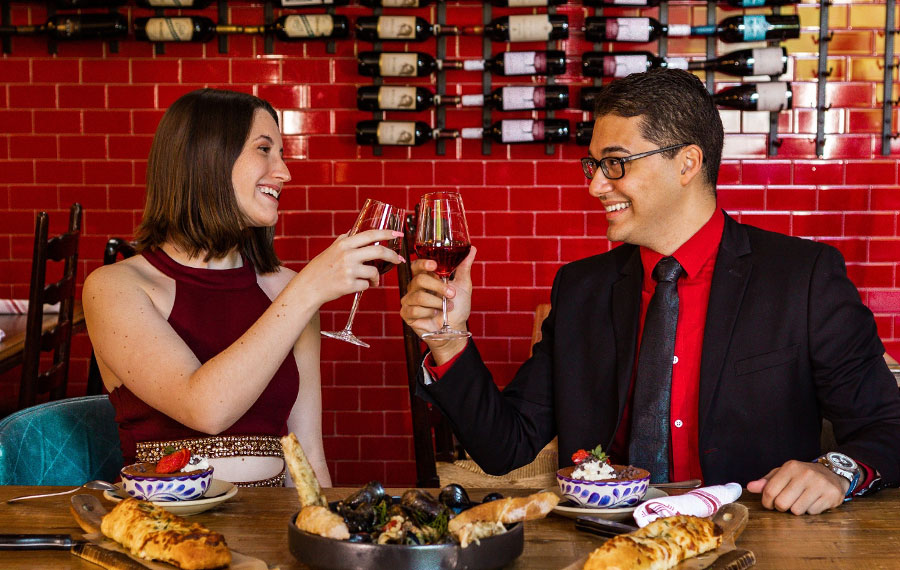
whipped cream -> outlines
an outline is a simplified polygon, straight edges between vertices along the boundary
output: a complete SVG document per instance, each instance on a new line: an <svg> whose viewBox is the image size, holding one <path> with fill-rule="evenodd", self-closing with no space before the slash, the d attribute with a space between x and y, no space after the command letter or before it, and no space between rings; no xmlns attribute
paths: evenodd
<svg viewBox="0 0 900 570"><path fill-rule="evenodd" d="M187 472L199 470L207 470L210 466L207 459L204 457L192 454L188 462L179 472Z"/></svg>
<svg viewBox="0 0 900 570"><path fill-rule="evenodd" d="M572 474L572 478L593 481L614 479L616 476L615 471L609 463L605 461L603 462L586 460L575 469Z"/></svg>

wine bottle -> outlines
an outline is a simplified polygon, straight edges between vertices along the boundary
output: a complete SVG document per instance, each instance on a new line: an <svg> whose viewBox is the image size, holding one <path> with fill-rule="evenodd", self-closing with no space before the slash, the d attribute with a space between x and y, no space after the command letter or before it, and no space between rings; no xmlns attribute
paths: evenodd
<svg viewBox="0 0 900 570"><path fill-rule="evenodd" d="M437 60L429 54L418 52L387 52L367 51L358 53L358 71L361 75L375 77L402 77L425 76L441 69L487 70L498 75L508 76L523 75L557 75L565 72L566 61L564 52L557 50L540 51L503 52L488 60Z"/></svg>
<svg viewBox="0 0 900 570"><path fill-rule="evenodd" d="M583 4L587 6L610 7L654 7L659 5L661 0L583 0ZM744 8L770 6L779 6L793 4L797 4L800 0L716 0L720 3L726 3L734 7Z"/></svg>
<svg viewBox="0 0 900 570"><path fill-rule="evenodd" d="M455 35L459 33L459 29L451 26L432 25L423 18L411 16L361 16L356 19L355 26L356 37L362 40L370 42L376 42L388 40L405 41L423 41L437 35Z"/></svg>
<svg viewBox="0 0 900 570"><path fill-rule="evenodd" d="M127 19L124 15L112 13L91 13L89 14L57 14L43 24L24 26L0 26L0 36L11 35L27 35L46 34L58 40L105 39L117 38L126 36L128 32Z"/></svg>
<svg viewBox="0 0 900 570"><path fill-rule="evenodd" d="M564 74L566 70L566 61L565 52L558 50L547 50L545 51L511 51L499 53L487 60L466 60L462 67L467 70L487 70L497 75L506 76L534 75L547 76Z"/></svg>
<svg viewBox="0 0 900 570"><path fill-rule="evenodd" d="M561 109L568 107L569 95L569 90L567 86L555 85L545 86L508 86L496 89L488 96L480 95L463 95L461 102L464 107L472 106L477 107L487 106L504 111L521 110Z"/></svg>
<svg viewBox="0 0 900 570"><path fill-rule="evenodd" d="M792 90L790 84L785 82L764 82L760 83L747 83L723 89L713 95L714 102L720 106L749 111L776 111L792 109Z"/></svg>
<svg viewBox="0 0 900 570"><path fill-rule="evenodd" d="M492 5L500 7L543 7L553 5L561 5L567 3L568 0L491 0Z"/></svg>
<svg viewBox="0 0 900 570"><path fill-rule="evenodd" d="M74 9L81 8L108 7L119 6L125 4L125 0L55 0L54 4L58 7L63 8L70 8Z"/></svg>
<svg viewBox="0 0 900 570"><path fill-rule="evenodd" d="M450 130L432 129L428 124L418 121L387 121L367 120L356 123L356 141L358 145L412 146L418 146L430 140L441 138L454 138L459 135L457 131Z"/></svg>
<svg viewBox="0 0 900 570"><path fill-rule="evenodd" d="M166 8L201 9L206 7L210 4L211 0L137 0L137 4L140 6L150 8Z"/></svg>
<svg viewBox="0 0 900 570"><path fill-rule="evenodd" d="M777 76L787 72L787 50L782 47L768 47L766 48L759 48L736 50L710 60L693 60L688 62L688 69L693 70L705 69L738 76L760 76L764 75Z"/></svg>
<svg viewBox="0 0 900 570"><path fill-rule="evenodd" d="M362 86L357 89L357 108L361 110L370 111L388 110L397 111L422 111L433 106L446 105L458 105L462 100L461 96L443 95L436 95L424 87L402 86L383 86Z"/></svg>
<svg viewBox="0 0 900 570"><path fill-rule="evenodd" d="M630 51L628 52L585 52L582 57L582 72L585 77L609 77L620 78L634 73L647 71L652 68L688 69L688 61L684 58L669 58L665 59L645 51Z"/></svg>
<svg viewBox="0 0 900 570"><path fill-rule="evenodd" d="M233 25L217 25L210 18L196 16L184 17L165 17L135 18L134 23L134 33L137 40L156 42L195 42L199 43L211 41L217 34L229 34L255 32L259 31L259 27L248 27Z"/></svg>
<svg viewBox="0 0 900 570"><path fill-rule="evenodd" d="M495 123L489 128L485 129L479 128L464 128L461 132L462 138L477 139L488 137L499 143L506 144L536 142L565 142L569 136L569 124L567 120L561 119L554 119L534 120L528 119L526 120L502 120Z"/></svg>
<svg viewBox="0 0 900 570"><path fill-rule="evenodd" d="M283 41L298 41L317 38L344 38L349 35L350 23L347 16L326 14L291 14L278 17L266 30L274 33L276 37Z"/></svg>
<svg viewBox="0 0 900 570"><path fill-rule="evenodd" d="M482 29L480 27L466 28L467 33L478 33L483 31L484 35L495 41L513 42L536 41L545 41L568 38L569 34L568 16L543 14L525 14L504 16L493 20Z"/></svg>
<svg viewBox="0 0 900 570"><path fill-rule="evenodd" d="M648 17L615 17L593 16L585 18L584 32L586 40L593 42L605 42L609 41L622 42L648 42L653 41L662 36L685 36L690 35L691 25L661 24L658 20Z"/></svg>
<svg viewBox="0 0 900 570"><path fill-rule="evenodd" d="M435 0L360 0L360 4L370 7L412 8L429 6Z"/></svg>
<svg viewBox="0 0 900 570"><path fill-rule="evenodd" d="M576 123L576 132L575 136L576 144L582 146L589 146L592 138L594 123L594 121L586 121Z"/></svg>
<svg viewBox="0 0 900 570"><path fill-rule="evenodd" d="M799 37L800 26L799 21L799 16L795 15L746 15L727 17L716 25L691 27L691 35L715 35L720 40L727 43L761 41L780 41Z"/></svg>
<svg viewBox="0 0 900 570"><path fill-rule="evenodd" d="M278 0L281 7L303 7L329 5L345 5L349 4L349 0Z"/></svg>

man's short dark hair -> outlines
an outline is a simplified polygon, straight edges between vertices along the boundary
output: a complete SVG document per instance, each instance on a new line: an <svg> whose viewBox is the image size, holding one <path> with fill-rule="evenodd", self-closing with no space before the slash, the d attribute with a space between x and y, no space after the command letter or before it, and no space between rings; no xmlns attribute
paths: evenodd
<svg viewBox="0 0 900 570"><path fill-rule="evenodd" d="M224 256L236 247L245 255L260 274L275 271L280 264L273 247L274 227L247 227L246 220L238 205L232 181L233 167L249 135L256 111L262 109L278 121L277 114L268 102L249 94L213 89L199 89L183 95L171 105L162 118L155 135L148 160L146 204L142 221L136 231L137 250L159 247L169 239L193 256L205 250L208 259Z"/></svg>
<svg viewBox="0 0 900 570"><path fill-rule="evenodd" d="M603 88L596 99L595 117L611 114L623 117L641 117L640 130L643 137L661 147L685 143L697 144L703 151L703 170L705 179L715 191L722 152L724 132L720 116L711 96L697 76L684 70L668 69L656 69L645 72L632 74L611 83ZM669 158L674 157L678 150L665 153Z"/></svg>

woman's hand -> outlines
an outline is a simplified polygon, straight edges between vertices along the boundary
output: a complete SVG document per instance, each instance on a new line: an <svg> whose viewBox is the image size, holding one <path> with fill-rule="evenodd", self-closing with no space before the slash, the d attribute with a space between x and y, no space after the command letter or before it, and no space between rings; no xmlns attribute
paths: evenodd
<svg viewBox="0 0 900 570"><path fill-rule="evenodd" d="M320 305L347 294L365 290L370 286L376 286L379 281L379 273L375 265L366 265L367 261L380 260L395 264L405 262L401 256L392 250L376 243L402 238L403 232L388 230L368 230L354 235L342 234L326 249L310 261L297 276L306 282L309 294L313 295Z"/></svg>

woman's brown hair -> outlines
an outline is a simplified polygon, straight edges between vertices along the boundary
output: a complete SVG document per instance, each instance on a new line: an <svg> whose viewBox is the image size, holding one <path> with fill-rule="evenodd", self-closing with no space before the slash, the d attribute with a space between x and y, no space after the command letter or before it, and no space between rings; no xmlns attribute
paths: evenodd
<svg viewBox="0 0 900 570"><path fill-rule="evenodd" d="M278 124L277 113L268 102L249 94L213 89L199 89L186 94L172 104L161 119L152 144L147 166L146 203L142 221L136 230L136 245L138 250L160 247L165 241L172 241L192 256L206 251L206 260L226 255L236 247L250 260L259 274L275 271L280 265L273 246L274 227L248 227L236 200L232 180L233 167L245 144L257 109L266 110Z"/></svg>

